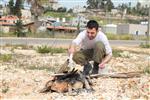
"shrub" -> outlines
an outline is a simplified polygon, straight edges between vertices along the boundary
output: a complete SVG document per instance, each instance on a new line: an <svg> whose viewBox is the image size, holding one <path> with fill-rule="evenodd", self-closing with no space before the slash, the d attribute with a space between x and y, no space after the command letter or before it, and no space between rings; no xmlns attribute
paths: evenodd
<svg viewBox="0 0 150 100"><path fill-rule="evenodd" d="M11 60L12 59L12 55L10 54L2 54L4 55L0 55L0 60L4 62L7 62Z"/></svg>
<svg viewBox="0 0 150 100"><path fill-rule="evenodd" d="M52 53L50 54L57 53L62 53L66 52L66 50L62 48L54 48L46 46L38 46L37 48L37 52L40 53Z"/></svg>
<svg viewBox="0 0 150 100"><path fill-rule="evenodd" d="M7 93L9 89L9 87L7 86L4 88L2 88L2 93Z"/></svg>
<svg viewBox="0 0 150 100"><path fill-rule="evenodd" d="M150 44L142 43L140 45L141 48L150 48Z"/></svg>
<svg viewBox="0 0 150 100"><path fill-rule="evenodd" d="M52 49L46 46L38 46L37 48L37 52L40 53L49 53L51 50Z"/></svg>
<svg viewBox="0 0 150 100"><path fill-rule="evenodd" d="M113 49L113 51L112 52L114 57L120 57L121 55L119 54L123 52L121 50Z"/></svg>
<svg viewBox="0 0 150 100"><path fill-rule="evenodd" d="M148 65L148 66L144 68L144 73L146 73L150 74L150 65Z"/></svg>
<svg viewBox="0 0 150 100"><path fill-rule="evenodd" d="M106 34L109 40L133 40L134 39L132 35L126 34L122 35L124 34L114 34L108 33L110 34Z"/></svg>
<svg viewBox="0 0 150 100"><path fill-rule="evenodd" d="M2 80L1 85L2 83L1 92L3 93L7 93L9 91L9 87L6 81L4 80Z"/></svg>

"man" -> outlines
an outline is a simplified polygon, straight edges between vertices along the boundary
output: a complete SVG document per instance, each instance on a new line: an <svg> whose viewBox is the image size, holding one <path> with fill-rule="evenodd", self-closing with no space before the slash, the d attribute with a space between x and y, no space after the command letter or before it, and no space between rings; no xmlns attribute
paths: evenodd
<svg viewBox="0 0 150 100"><path fill-rule="evenodd" d="M69 48L69 54L73 54L73 58L74 62L83 66L84 66L83 70L83 74L88 75L91 69L92 69L92 74L97 74L99 70L99 68L103 69L105 66L105 64L109 62L112 56L112 50L109 43L107 38L105 34L98 29L99 28L99 24L94 20L89 20L91 21L88 21L86 28L87 29L83 31L79 33L79 34L72 42ZM92 60L94 61L93 68L93 70L91 64L88 62ZM76 50L77 46L81 46L81 49L78 51Z"/></svg>

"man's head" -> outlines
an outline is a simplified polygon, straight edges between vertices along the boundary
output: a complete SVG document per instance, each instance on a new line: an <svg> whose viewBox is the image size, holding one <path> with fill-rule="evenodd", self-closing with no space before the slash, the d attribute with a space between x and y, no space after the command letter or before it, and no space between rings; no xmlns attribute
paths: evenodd
<svg viewBox="0 0 150 100"><path fill-rule="evenodd" d="M99 25L95 20L91 20L89 21L88 22L86 27L87 29L87 35L90 40L94 39L96 36L98 31Z"/></svg>

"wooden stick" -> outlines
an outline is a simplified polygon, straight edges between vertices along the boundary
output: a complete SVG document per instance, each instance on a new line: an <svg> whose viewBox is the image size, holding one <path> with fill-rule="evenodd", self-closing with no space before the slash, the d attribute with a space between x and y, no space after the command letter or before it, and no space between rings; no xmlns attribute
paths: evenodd
<svg viewBox="0 0 150 100"><path fill-rule="evenodd" d="M95 74L89 75L90 77L91 78L104 77L119 78L127 78L140 77L140 76L142 73L142 71L137 71L139 72L133 72L119 73L113 73L99 74ZM63 73L59 73L58 74L54 74L50 75L55 77L56 76L62 76L67 74Z"/></svg>
<svg viewBox="0 0 150 100"><path fill-rule="evenodd" d="M142 72L129 72L125 73L114 73L100 74L96 74L90 75L91 78L104 77L118 78L127 78L140 77L140 76Z"/></svg>

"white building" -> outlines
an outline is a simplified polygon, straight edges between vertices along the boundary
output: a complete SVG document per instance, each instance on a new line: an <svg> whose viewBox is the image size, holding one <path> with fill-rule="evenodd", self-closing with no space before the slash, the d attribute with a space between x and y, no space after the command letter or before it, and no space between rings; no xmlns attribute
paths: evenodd
<svg viewBox="0 0 150 100"><path fill-rule="evenodd" d="M53 4L52 7L54 10L58 10L58 8L63 7L61 4Z"/></svg>
<svg viewBox="0 0 150 100"><path fill-rule="evenodd" d="M147 25L135 24L119 24L117 27L117 34L126 34L139 35L145 35L145 33L146 33L148 28Z"/></svg>
<svg viewBox="0 0 150 100"><path fill-rule="evenodd" d="M73 7L73 13L78 13L86 11L86 8L84 8L78 5L78 6Z"/></svg>
<svg viewBox="0 0 150 100"><path fill-rule="evenodd" d="M85 27L88 21L88 19L87 19L83 16L79 16L75 18L72 20L72 26L77 26L78 24L79 23L81 27Z"/></svg>
<svg viewBox="0 0 150 100"><path fill-rule="evenodd" d="M113 34L117 34L117 25L113 24L109 24L102 26L102 31L105 33Z"/></svg>
<svg viewBox="0 0 150 100"><path fill-rule="evenodd" d="M27 18L31 18L32 14L31 16L31 11L29 10L21 9L21 13L23 17Z"/></svg>

